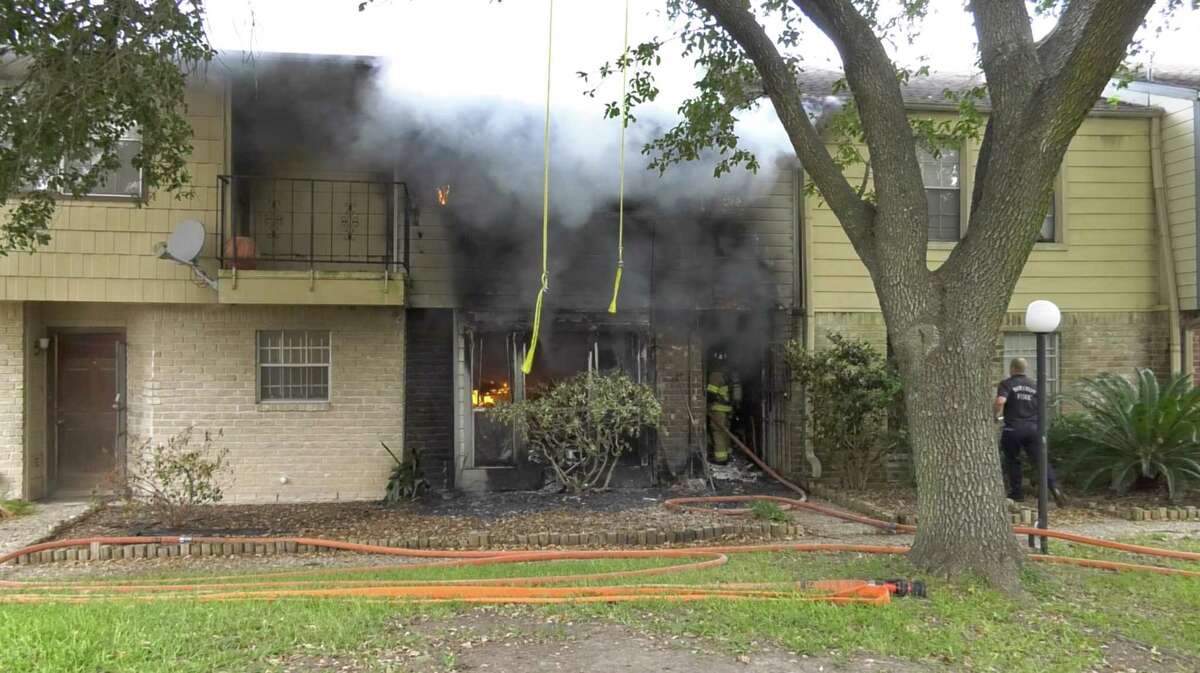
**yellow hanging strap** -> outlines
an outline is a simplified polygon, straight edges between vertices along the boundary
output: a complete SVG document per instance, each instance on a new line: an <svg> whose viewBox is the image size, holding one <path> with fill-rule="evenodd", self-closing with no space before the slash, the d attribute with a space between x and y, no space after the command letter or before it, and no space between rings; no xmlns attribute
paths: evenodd
<svg viewBox="0 0 1200 673"><path fill-rule="evenodd" d="M546 92L544 132L543 175L542 250L542 264L541 283L536 300L531 340L522 367L522 372L527 375L531 372L538 342L544 294L549 290L548 259L549 208L550 151L550 108L553 19L554 0L549 0L549 11L547 45Z"/></svg>
<svg viewBox="0 0 1200 673"><path fill-rule="evenodd" d="M618 206L618 257L612 298L607 312L614 315L617 311L617 303L622 279L624 262L623 255L623 225L624 215L623 204L625 185L625 137L627 121L627 110L626 99L629 26L629 0L626 0L625 7L624 39L622 55L621 68L620 127L619 140L619 183Z"/></svg>

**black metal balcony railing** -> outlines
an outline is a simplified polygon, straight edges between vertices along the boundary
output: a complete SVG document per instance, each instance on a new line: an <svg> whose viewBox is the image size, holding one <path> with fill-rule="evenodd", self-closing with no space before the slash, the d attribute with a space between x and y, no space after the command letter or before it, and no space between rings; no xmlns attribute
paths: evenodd
<svg viewBox="0 0 1200 673"><path fill-rule="evenodd" d="M288 270L305 269L358 270L380 268L408 270L408 246L410 223L410 198L406 183L224 175L219 177L220 221L217 254L221 268Z"/></svg>

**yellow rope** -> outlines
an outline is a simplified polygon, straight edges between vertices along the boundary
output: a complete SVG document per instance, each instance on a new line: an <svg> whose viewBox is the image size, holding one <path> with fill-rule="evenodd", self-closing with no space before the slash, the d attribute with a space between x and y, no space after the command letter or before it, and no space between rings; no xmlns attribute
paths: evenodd
<svg viewBox="0 0 1200 673"><path fill-rule="evenodd" d="M623 205L625 185L625 137L627 122L626 90L627 86L627 59L629 32L629 0L625 1L624 37L621 67L620 127L619 140L619 161L618 234L618 257L612 298L607 312L614 315L617 311L617 303L622 279L624 262L623 255L623 236L624 214Z"/></svg>
<svg viewBox="0 0 1200 673"><path fill-rule="evenodd" d="M546 91L544 133L543 172L542 253L542 264L541 283L536 300L531 340L521 371L525 374L531 373L539 336L544 294L549 290L548 259L550 154L550 109L553 19L554 0L548 0L549 10L547 45Z"/></svg>

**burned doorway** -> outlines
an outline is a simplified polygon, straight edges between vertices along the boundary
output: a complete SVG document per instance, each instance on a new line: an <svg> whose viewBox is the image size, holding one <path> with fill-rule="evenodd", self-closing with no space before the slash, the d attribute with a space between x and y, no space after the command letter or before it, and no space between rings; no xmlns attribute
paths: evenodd
<svg viewBox="0 0 1200 673"><path fill-rule="evenodd" d="M729 402L728 426L734 435L757 455L773 464L786 454L781 443L786 441L786 431L780 426L786 423L787 376L781 353L770 342L770 319L762 314L746 311L709 311L700 316L700 329L704 336L705 362L704 379L706 387L723 381L731 398ZM714 441L710 426L708 456L712 460ZM734 456L740 453L734 446L730 448Z"/></svg>
<svg viewBox="0 0 1200 673"><path fill-rule="evenodd" d="M524 346L519 335L513 332L481 332L468 335L469 373L471 378L472 466L479 468L516 466L516 435L510 427L496 421L487 410L524 397L514 393L523 386L519 362L523 355Z"/></svg>
<svg viewBox="0 0 1200 673"><path fill-rule="evenodd" d="M125 339L123 333L91 333L61 332L56 335L53 371L48 392L54 448L49 462L51 490L55 495L66 496L89 495L113 487L112 479L125 464Z"/></svg>
<svg viewBox="0 0 1200 673"><path fill-rule="evenodd" d="M496 405L538 397L559 381L582 372L622 371L638 382L649 382L648 336L636 330L580 327L575 329L558 328L546 331L542 336L530 375L520 371L528 346L528 332L494 327L468 330L463 339L470 385L465 448L466 468L523 468L540 472L540 466L529 465L522 451L521 439L511 428L498 422L487 412ZM644 436L622 459L622 464L629 466L647 464L653 445L652 438ZM499 477L489 477L488 487L501 488L504 484Z"/></svg>

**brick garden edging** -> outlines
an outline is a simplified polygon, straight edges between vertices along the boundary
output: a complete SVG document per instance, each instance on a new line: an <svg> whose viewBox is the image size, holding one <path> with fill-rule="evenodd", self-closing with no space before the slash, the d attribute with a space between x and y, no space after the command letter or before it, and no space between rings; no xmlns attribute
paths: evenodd
<svg viewBox="0 0 1200 673"><path fill-rule="evenodd" d="M345 542L397 548L430 549L527 549L547 547L608 546L652 546L688 543L734 537L764 540L789 538L801 534L802 528L793 524L773 523L740 523L734 524L665 529L622 530L576 533L541 532L494 539L488 532L471 533L462 538L444 539L421 536L405 538L370 539L350 539ZM216 556L354 553L287 542L266 544L227 542L228 543L140 544L116 546L93 543L89 546L41 551L19 557L10 563L27 565L66 561L81 561L195 556L200 557Z"/></svg>

